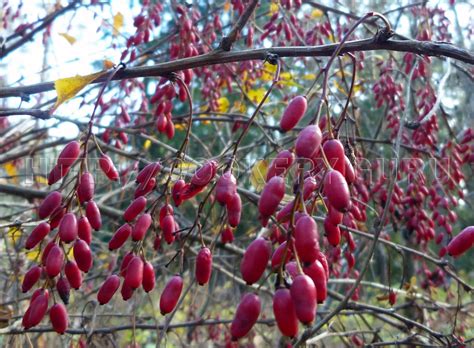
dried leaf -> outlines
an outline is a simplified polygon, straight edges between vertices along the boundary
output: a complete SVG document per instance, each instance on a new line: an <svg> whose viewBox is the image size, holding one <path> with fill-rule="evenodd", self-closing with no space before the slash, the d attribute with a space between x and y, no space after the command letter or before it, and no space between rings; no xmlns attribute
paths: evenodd
<svg viewBox="0 0 474 348"><path fill-rule="evenodd" d="M268 168L269 165L267 160L258 160L253 166L251 170L250 176L250 180L251 184L255 189L256 191L260 191L262 190L265 183L265 179L267 174Z"/></svg>
<svg viewBox="0 0 474 348"><path fill-rule="evenodd" d="M77 40L76 38L67 33L59 33L59 35L63 37L68 41L70 45L74 45Z"/></svg>
<svg viewBox="0 0 474 348"><path fill-rule="evenodd" d="M121 28L123 27L124 19L123 14L122 16L121 12L118 12L114 15L113 20L113 27L114 31L113 32L114 36L116 36L118 35Z"/></svg>

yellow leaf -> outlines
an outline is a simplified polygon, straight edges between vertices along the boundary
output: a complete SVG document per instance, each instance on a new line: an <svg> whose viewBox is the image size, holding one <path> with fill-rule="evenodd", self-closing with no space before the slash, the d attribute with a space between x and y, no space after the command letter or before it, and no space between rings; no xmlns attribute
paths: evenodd
<svg viewBox="0 0 474 348"><path fill-rule="evenodd" d="M103 62L103 64L104 70L108 70L113 68L116 65L113 62L107 59L106 58Z"/></svg>
<svg viewBox="0 0 474 348"><path fill-rule="evenodd" d="M311 18L316 19L317 19L323 16L324 14L324 12L322 10L318 9L314 9L311 13Z"/></svg>
<svg viewBox="0 0 474 348"><path fill-rule="evenodd" d="M176 168L182 171L190 173L191 172L197 168L197 165L191 162L185 161L180 161L176 166Z"/></svg>
<svg viewBox="0 0 474 348"><path fill-rule="evenodd" d="M228 111L230 103L227 97L222 97L217 100L218 106L217 111L220 112L224 113Z"/></svg>
<svg viewBox="0 0 474 348"><path fill-rule="evenodd" d="M229 12L231 8L231 4L230 1L226 1L224 5L224 12Z"/></svg>
<svg viewBox="0 0 474 348"><path fill-rule="evenodd" d="M12 244L14 244L14 246L20 237L21 237L22 231L18 226L12 226L14 227L10 227L7 233L7 235Z"/></svg>
<svg viewBox="0 0 474 348"><path fill-rule="evenodd" d="M303 79L306 80L314 80L316 78L316 74L310 73L308 74L303 75Z"/></svg>
<svg viewBox="0 0 474 348"><path fill-rule="evenodd" d="M145 151L149 149L152 143L151 142L148 138L144 143L143 148Z"/></svg>
<svg viewBox="0 0 474 348"><path fill-rule="evenodd" d="M122 28L124 20L124 18L120 11L118 12L114 15L113 20L113 27L114 31L113 32L114 36L118 35L119 34L119 30Z"/></svg>
<svg viewBox="0 0 474 348"><path fill-rule="evenodd" d="M270 6L270 10L269 15L271 16L275 14L275 13L279 11L279 8L277 3L273 2Z"/></svg>
<svg viewBox="0 0 474 348"><path fill-rule="evenodd" d="M69 259L73 259L73 247L70 247L68 251L67 252L66 257Z"/></svg>
<svg viewBox="0 0 474 348"><path fill-rule="evenodd" d="M175 130L178 131L182 131L186 129L184 124L175 124Z"/></svg>
<svg viewBox="0 0 474 348"><path fill-rule="evenodd" d="M77 40L76 38L67 33L59 33L59 35L63 37L68 41L70 45L74 45L74 44Z"/></svg>
<svg viewBox="0 0 474 348"><path fill-rule="evenodd" d="M256 103L260 103L263 99L265 95L266 91L266 89L264 88L261 88L257 89L253 89L248 91L248 96L252 101Z"/></svg>
<svg viewBox="0 0 474 348"><path fill-rule="evenodd" d="M48 179L46 177L42 176L35 176L35 179L36 183L41 184L48 184Z"/></svg>
<svg viewBox="0 0 474 348"><path fill-rule="evenodd" d="M39 246L34 249L30 250L26 252L26 258L31 261L36 261L38 258L40 254L40 248Z"/></svg>
<svg viewBox="0 0 474 348"><path fill-rule="evenodd" d="M250 177L250 181L252 186L254 187L256 191L258 191L262 190L265 183L265 179L267 174L268 168L269 165L267 160L258 160L253 166L251 170Z"/></svg>
<svg viewBox="0 0 474 348"><path fill-rule="evenodd" d="M57 95L57 100L52 110L53 111L61 104L75 96L79 91L105 73L106 72L100 72L92 74L83 76L77 75L73 77L59 79L55 81L55 88Z"/></svg>
<svg viewBox="0 0 474 348"><path fill-rule="evenodd" d="M9 162L4 165L4 168L7 175L8 176L13 178L11 179L14 183L18 183L18 179L17 175L18 175L17 169L14 163L15 162Z"/></svg>

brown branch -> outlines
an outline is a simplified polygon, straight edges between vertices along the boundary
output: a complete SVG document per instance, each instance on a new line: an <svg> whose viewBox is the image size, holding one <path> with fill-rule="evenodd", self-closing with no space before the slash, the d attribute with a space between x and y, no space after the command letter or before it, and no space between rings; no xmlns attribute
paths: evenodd
<svg viewBox="0 0 474 348"><path fill-rule="evenodd" d="M46 111L38 109L0 109L0 117L18 116L22 115L26 115L31 116L35 118L42 119L49 119L50 117L49 113Z"/></svg>
<svg viewBox="0 0 474 348"><path fill-rule="evenodd" d="M253 0L251 4L250 3L246 9L240 17L228 35L223 38L219 45L218 49L226 51L230 51L233 44L237 39L240 33L254 11L258 3L258 0Z"/></svg>
<svg viewBox="0 0 474 348"><path fill-rule="evenodd" d="M200 67L235 62L254 60L264 60L273 53L280 57L297 57L332 56L339 43L316 46L274 47L227 52L223 51L217 51L193 57L180 59L154 65L123 69L114 76L114 80L120 80L132 78L159 76L165 76L173 72ZM360 40L348 41L341 50L340 55L349 52L383 50L406 52L429 56L440 56L449 57L469 64L474 65L474 54L469 51L455 46L449 43L411 40L391 40L384 42L377 42L372 38ZM11 97L19 97L54 90L54 81L25 86L0 88L0 98ZM97 78L93 83L103 82L105 78Z"/></svg>

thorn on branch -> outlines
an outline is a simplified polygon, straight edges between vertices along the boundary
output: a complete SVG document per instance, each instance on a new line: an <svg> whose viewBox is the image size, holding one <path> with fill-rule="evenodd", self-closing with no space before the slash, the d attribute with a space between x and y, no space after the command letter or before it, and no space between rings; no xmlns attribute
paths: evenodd
<svg viewBox="0 0 474 348"><path fill-rule="evenodd" d="M381 28L383 29L379 29L373 38L375 43L383 43L389 40L395 33L393 30L385 28Z"/></svg>

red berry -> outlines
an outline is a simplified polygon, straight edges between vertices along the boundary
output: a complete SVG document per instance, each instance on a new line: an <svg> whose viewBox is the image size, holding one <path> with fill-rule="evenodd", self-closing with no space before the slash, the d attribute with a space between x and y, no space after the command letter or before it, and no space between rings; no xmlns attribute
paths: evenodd
<svg viewBox="0 0 474 348"><path fill-rule="evenodd" d="M258 281L264 272L265 270L271 255L271 247L269 242L262 238L257 238L248 246L245 252L241 262L240 268L242 276L246 283L250 285Z"/></svg>
<svg viewBox="0 0 474 348"><path fill-rule="evenodd" d="M335 247L335 246L339 245L341 238L341 234L340 230L338 226L333 224L329 219L328 215L324 221L324 227L327 239L330 244Z"/></svg>
<svg viewBox="0 0 474 348"><path fill-rule="evenodd" d="M104 154L99 160L99 165L101 169L108 178L113 181L117 181L119 177L119 174L112 160L109 156Z"/></svg>
<svg viewBox="0 0 474 348"><path fill-rule="evenodd" d="M461 255L472 247L474 243L474 226L469 226L464 229L456 236L451 240L447 246L447 250L450 255L455 257Z"/></svg>
<svg viewBox="0 0 474 348"><path fill-rule="evenodd" d="M397 296L396 294L393 290L389 292L389 303L393 306L396 302Z"/></svg>
<svg viewBox="0 0 474 348"><path fill-rule="evenodd" d="M159 162L155 162L149 164L142 169L137 176L136 181L139 183L147 183L157 175L157 174L161 169L161 165Z"/></svg>
<svg viewBox="0 0 474 348"><path fill-rule="evenodd" d="M124 221L129 222L133 220L145 209L147 203L147 199L143 196L141 196L137 198L128 206L123 215Z"/></svg>
<svg viewBox="0 0 474 348"><path fill-rule="evenodd" d="M58 191L52 191L52 192L48 194L39 207L38 211L38 215L40 219L43 219L51 215L56 209L60 207L62 199L62 194Z"/></svg>
<svg viewBox="0 0 474 348"><path fill-rule="evenodd" d="M328 170L325 177L324 182L324 192L331 206L338 210L338 211L345 212L350 209L351 202L349 188L346 181L344 177L340 172L333 170Z"/></svg>
<svg viewBox="0 0 474 348"><path fill-rule="evenodd" d="M88 244L90 245L90 244L92 240L92 230L91 226L87 217L83 216L82 215L77 222L78 228L78 237L83 240Z"/></svg>
<svg viewBox="0 0 474 348"><path fill-rule="evenodd" d="M80 270L75 261L72 260L68 260L65 266L65 271L66 277L68 281L72 288L77 289L75 290L79 289L82 283L82 275Z"/></svg>
<svg viewBox="0 0 474 348"><path fill-rule="evenodd" d="M271 264L273 270L277 270L281 265L282 260L285 254L285 259L284 264L286 264L292 257L292 253L291 248L287 248L287 241L285 241L275 250L272 256Z"/></svg>
<svg viewBox="0 0 474 348"><path fill-rule="evenodd" d="M139 288L142 284L143 278L143 261L141 257L137 256L135 256L129 263L127 269L127 271L124 282L125 282L127 286L131 287L133 289Z"/></svg>
<svg viewBox="0 0 474 348"><path fill-rule="evenodd" d="M338 171L343 175L345 175L345 170L346 164L345 157L345 153L343 144L337 139L331 139L326 141L323 145L323 150L326 158L332 168Z"/></svg>
<svg viewBox="0 0 474 348"><path fill-rule="evenodd" d="M33 296L29 307L23 318L23 326L27 329L35 326L39 324L43 318L46 313L48 308L49 294L48 290L44 289L39 289Z"/></svg>
<svg viewBox="0 0 474 348"><path fill-rule="evenodd" d="M317 297L316 288L311 278L303 274L301 274L295 277L290 289L291 295L295 308L298 319L304 324L310 324L314 319L316 315L317 303Z"/></svg>
<svg viewBox="0 0 474 348"><path fill-rule="evenodd" d="M124 277L126 276L128 264L132 260L134 256L133 251L132 253L131 251L127 253L122 260L121 266L120 269L120 275Z"/></svg>
<svg viewBox="0 0 474 348"><path fill-rule="evenodd" d="M61 220L59 227L59 236L61 240L65 243L69 243L73 241L77 238L78 232L78 226L76 216L72 213L67 213Z"/></svg>
<svg viewBox="0 0 474 348"><path fill-rule="evenodd" d="M150 214L146 213L146 214L141 215L138 219L133 229L132 234L132 240L134 241L138 241L143 239L150 226L152 222L152 218Z"/></svg>
<svg viewBox="0 0 474 348"><path fill-rule="evenodd" d="M86 215L93 229L97 231L101 229L102 223L101 214L99 209L95 201L92 200L87 203L86 208Z"/></svg>
<svg viewBox="0 0 474 348"><path fill-rule="evenodd" d="M184 180L180 179L181 180L176 181L172 189L172 197L174 202L177 207L182 204L182 200L180 196L181 191L184 187L186 184Z"/></svg>
<svg viewBox="0 0 474 348"><path fill-rule="evenodd" d="M347 183L351 184L355 182L356 176L354 168L352 164L347 156L346 155L344 159L345 165L345 178L347 182Z"/></svg>
<svg viewBox="0 0 474 348"><path fill-rule="evenodd" d="M68 314L66 309L64 305L60 303L56 303L51 307L50 312L50 320L53 328L56 332L60 334L64 334L67 329L68 325Z"/></svg>
<svg viewBox="0 0 474 348"><path fill-rule="evenodd" d="M221 242L225 244L226 243L232 243L234 239L234 237L233 232L231 227L227 227L222 231L221 238Z"/></svg>
<svg viewBox="0 0 474 348"><path fill-rule="evenodd" d="M264 187L262 192L258 203L258 207L262 220L262 225L266 226L268 219L277 209L279 204L283 198L285 193L285 182L283 178L278 176L275 176L268 181Z"/></svg>
<svg viewBox="0 0 474 348"><path fill-rule="evenodd" d="M174 241L175 237L174 232L175 234L175 226L176 228L174 217L173 215L168 215L163 218L163 219L160 225L161 225L161 230L162 228L164 238L167 243L170 244Z"/></svg>
<svg viewBox="0 0 474 348"><path fill-rule="evenodd" d="M138 197L147 195L149 193L153 190L156 185L156 180L154 177L149 180L143 183L140 183L137 187L134 194L134 198L138 198Z"/></svg>
<svg viewBox="0 0 474 348"><path fill-rule="evenodd" d="M75 243L73 247L73 254L76 262L80 270L86 273L89 271L92 266L93 262L92 254L88 244L84 241L79 239Z"/></svg>
<svg viewBox="0 0 474 348"><path fill-rule="evenodd" d="M25 275L22 284L22 292L25 293L29 291L37 282L39 279L41 275L41 269L42 268L37 265L35 265L28 270Z"/></svg>
<svg viewBox="0 0 474 348"><path fill-rule="evenodd" d="M196 186L206 186L214 177L216 173L217 166L217 162L213 161L208 161L200 168L196 171L191 179L191 184L195 185Z"/></svg>
<svg viewBox="0 0 474 348"><path fill-rule="evenodd" d="M47 275L52 278L53 278L59 274L63 265L64 259L64 254L62 248L61 248L56 244L54 244L49 251L48 255L46 259L45 267Z"/></svg>
<svg viewBox="0 0 474 348"><path fill-rule="evenodd" d="M84 172L81 176L79 180L79 183L77 189L77 195L79 199L80 202L83 203L88 201L92 199L94 195L94 190L95 186L94 179L91 173L87 172Z"/></svg>
<svg viewBox="0 0 474 348"><path fill-rule="evenodd" d="M318 231L316 223L313 218L307 215L305 215L298 219L295 228L295 247L299 257L302 262L313 262L317 257L317 253L319 250Z"/></svg>
<svg viewBox="0 0 474 348"><path fill-rule="evenodd" d="M25 248L29 250L32 249L37 245L47 236L51 229L49 224L45 222L41 222L40 224L33 229L27 240L25 244Z"/></svg>
<svg viewBox="0 0 474 348"><path fill-rule="evenodd" d="M259 298L256 294L250 293L246 293L242 298L238 306L233 320L231 324L231 334L233 340L237 340L245 336L252 328L258 319L261 309L261 302Z"/></svg>
<svg viewBox="0 0 474 348"><path fill-rule="evenodd" d="M124 282L122 283L121 292L122 298L124 301L128 301L133 295L134 291L134 289L129 286L128 286L126 282Z"/></svg>
<svg viewBox="0 0 474 348"><path fill-rule="evenodd" d="M231 227L236 227L240 223L242 206L240 195L236 192L227 202L226 208L228 217L228 222Z"/></svg>
<svg viewBox="0 0 474 348"><path fill-rule="evenodd" d="M101 286L99 290L97 295L97 299L100 305L103 305L109 302L114 295L118 289L120 285L120 278L116 275L115 274L108 276L108 277Z"/></svg>
<svg viewBox="0 0 474 348"><path fill-rule="evenodd" d="M318 153L322 140L322 136L320 128L316 125L310 125L303 129L299 134L296 140L295 147L296 155L300 158L306 159L310 159L314 157Z"/></svg>
<svg viewBox="0 0 474 348"><path fill-rule="evenodd" d="M286 108L280 121L280 126L284 131L288 131L294 128L300 120L304 115L306 111L307 107L307 100L305 96L297 96L291 100Z"/></svg>
<svg viewBox="0 0 474 348"><path fill-rule="evenodd" d="M291 297L290 290L283 288L279 288L275 293L273 297L273 312L279 329L281 333L285 336L292 338L296 336L298 332L298 320L292 299Z"/></svg>
<svg viewBox="0 0 474 348"><path fill-rule="evenodd" d="M127 223L125 223L116 231L109 242L109 250L115 250L121 247L127 240L132 232L132 227Z"/></svg>
<svg viewBox="0 0 474 348"><path fill-rule="evenodd" d="M284 151L279 152L277 156L272 161L267 172L266 181L269 181L272 177L281 175L285 173L289 167L293 164L295 158L294 153L287 150L282 150Z"/></svg>
<svg viewBox="0 0 474 348"><path fill-rule="evenodd" d="M155 272L153 266L151 262L148 261L144 263L143 270L143 275L142 286L145 292L149 292L153 290L155 286Z"/></svg>
<svg viewBox="0 0 474 348"><path fill-rule="evenodd" d="M212 268L212 256L211 252L209 248L203 247L199 252L196 258L195 271L195 276L197 281L199 285L204 285L209 282L211 276Z"/></svg>
<svg viewBox="0 0 474 348"><path fill-rule="evenodd" d="M323 266L320 261L317 260L308 266L305 266L303 269L304 273L312 279L314 284L316 288L317 298L317 303L323 303L327 297L327 281L326 272Z"/></svg>
<svg viewBox="0 0 474 348"><path fill-rule="evenodd" d="M58 157L57 164L60 165L69 167L76 161L80 154L80 144L76 141L72 141L65 146Z"/></svg>
<svg viewBox="0 0 474 348"><path fill-rule="evenodd" d="M66 208L58 207L60 208L56 209L51 215L49 224L50 222L51 229L55 229L59 225L62 218L66 213Z"/></svg>
<svg viewBox="0 0 474 348"><path fill-rule="evenodd" d="M216 194L216 199L220 204L225 205L230 201L237 192L236 190L237 186L236 184L236 180L233 174L229 171L226 171L217 181L215 190Z"/></svg>
<svg viewBox="0 0 474 348"><path fill-rule="evenodd" d="M176 275L170 279L166 285L160 298L160 311L162 315L168 314L173 311L176 306L182 291L183 285L183 280L180 276Z"/></svg>
<svg viewBox="0 0 474 348"><path fill-rule="evenodd" d="M60 277L56 284L56 288L59 295L62 300L66 306L69 302L70 292L71 287L67 279L61 276Z"/></svg>

